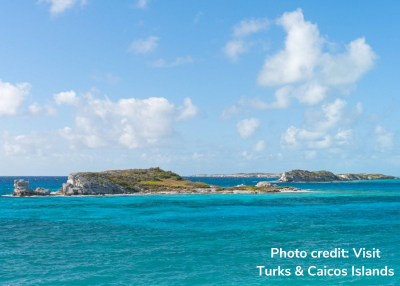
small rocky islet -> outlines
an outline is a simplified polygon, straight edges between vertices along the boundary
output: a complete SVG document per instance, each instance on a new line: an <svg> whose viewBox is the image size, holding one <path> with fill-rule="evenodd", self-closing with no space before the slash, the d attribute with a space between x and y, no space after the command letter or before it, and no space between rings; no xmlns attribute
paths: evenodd
<svg viewBox="0 0 400 286"><path fill-rule="evenodd" d="M283 187L272 184L268 182L261 182L255 186L219 187L200 182L192 182L170 171L165 171L159 168L116 170L100 172L88 172L74 173L70 174L67 181L58 192L52 193L48 189L40 188L30 189L29 182L20 179L14 181L14 191L13 196L23 197L36 196L86 196L109 195L160 194L205 194L209 193L220 194L243 194L266 193L289 192L299 191L299 189L292 187Z"/></svg>

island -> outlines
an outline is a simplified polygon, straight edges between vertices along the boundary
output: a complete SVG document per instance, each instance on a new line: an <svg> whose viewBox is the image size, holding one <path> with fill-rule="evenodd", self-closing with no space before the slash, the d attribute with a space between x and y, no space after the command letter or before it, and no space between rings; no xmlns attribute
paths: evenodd
<svg viewBox="0 0 400 286"><path fill-rule="evenodd" d="M295 170L284 172L281 177L277 182L321 182L344 181L367 180L375 180L394 179L398 179L398 177L385 175L381 174L363 174L365 173L358 174L354 174L350 173L346 174L335 174L331 172L322 170L323 171L311 171L295 169Z"/></svg>
<svg viewBox="0 0 400 286"><path fill-rule="evenodd" d="M83 172L70 174L67 181L58 192L52 193L48 189L40 188L31 189L28 182L20 179L14 181L14 191L13 196L23 197L38 196L87 196L110 195L127 195L160 194L205 194L209 193L220 194L251 194L266 193L289 192L299 191L299 189L292 187L288 187L273 185L268 182L261 182L254 186L221 187L210 185L200 182L192 182L170 171L165 171L157 167L158 168L119 170L115 170L100 172Z"/></svg>
<svg viewBox="0 0 400 286"><path fill-rule="evenodd" d="M234 174L203 174L191 175L188 177L217 177L226 178L224 177L233 178L247 178L251 177L268 178L279 178L283 175L280 173L238 173Z"/></svg>

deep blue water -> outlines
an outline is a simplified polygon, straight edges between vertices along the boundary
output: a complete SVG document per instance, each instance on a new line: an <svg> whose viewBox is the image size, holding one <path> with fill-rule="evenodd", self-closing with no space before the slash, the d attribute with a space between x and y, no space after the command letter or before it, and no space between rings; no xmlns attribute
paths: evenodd
<svg viewBox="0 0 400 286"><path fill-rule="evenodd" d="M171 195L149 196L92 197L47 197L17 198L6 196L0 197L0 285L226 285L400 285L400 236L400 180L337 183L301 183L289 184L310 192L248 195ZM348 250L354 248L380 248L381 258L372 259L351 257L346 259L270 258L271 247L287 250L333 250L336 246ZM395 276L356 277L351 275L351 265L358 267L394 269ZM266 179L252 178L229 179L223 178L189 178L195 180L223 186L233 186L241 184L253 184ZM311 266L346 269L349 275L336 277L312 277L307 274L307 267ZM42 186L57 191L68 177L30 177L31 186ZM256 266L291 268L292 276L260 277ZM14 177L0 177L0 194L12 194ZM296 266L301 266L306 276L298 277L294 275Z"/></svg>

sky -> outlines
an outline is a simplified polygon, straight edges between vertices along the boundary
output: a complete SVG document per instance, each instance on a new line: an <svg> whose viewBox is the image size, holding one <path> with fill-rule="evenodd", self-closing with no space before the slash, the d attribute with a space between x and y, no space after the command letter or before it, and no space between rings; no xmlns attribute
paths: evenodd
<svg viewBox="0 0 400 286"><path fill-rule="evenodd" d="M49 0L17 1L3 0L0 14L0 175L67 175L71 172L160 167L183 175L248 172L282 172L294 169L327 170L337 173L380 173L400 175L399 112L400 68L398 12L400 5L399 1L231 1L136 0L116 1L82 0Z"/></svg>

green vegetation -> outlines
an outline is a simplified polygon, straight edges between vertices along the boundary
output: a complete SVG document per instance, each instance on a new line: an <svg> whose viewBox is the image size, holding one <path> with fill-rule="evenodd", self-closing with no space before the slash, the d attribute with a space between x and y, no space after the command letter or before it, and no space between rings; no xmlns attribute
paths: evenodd
<svg viewBox="0 0 400 286"><path fill-rule="evenodd" d="M202 188L209 188L210 186L204 183L196 182L190 182L177 174L170 171L165 171L157 167L158 168L142 169L116 170L93 173L95 172L88 172L80 173L79 175L85 178L92 183L97 183L105 185L112 184L118 185L125 189L139 192L146 191L169 191Z"/></svg>
<svg viewBox="0 0 400 286"><path fill-rule="evenodd" d="M289 182L317 182L326 181L324 182L333 181L341 181L362 180L366 180L389 179L396 179L396 177L379 174L350 174L352 173L344 174L338 174L336 175L331 172L327 171L312 171L312 172L304 170L292 170L284 173L280 181Z"/></svg>

